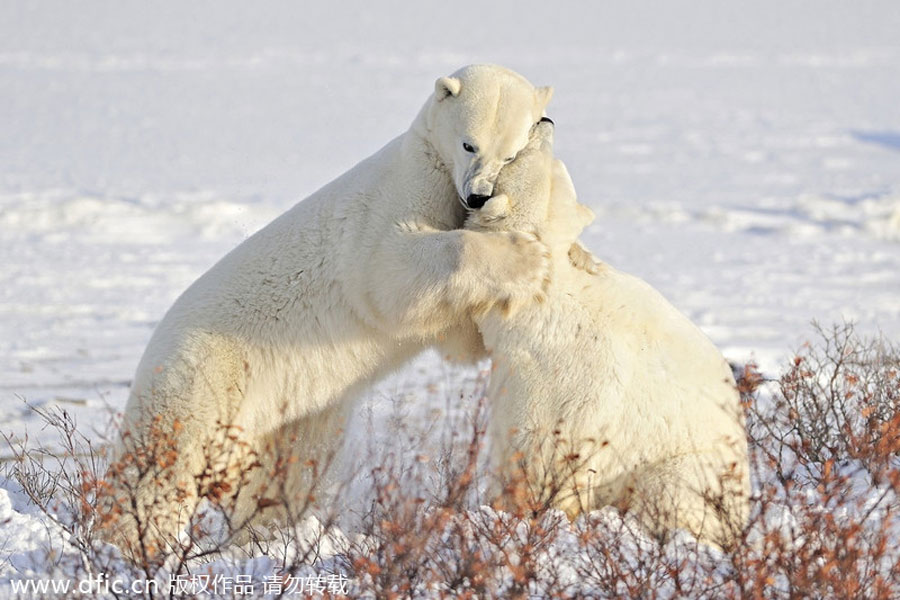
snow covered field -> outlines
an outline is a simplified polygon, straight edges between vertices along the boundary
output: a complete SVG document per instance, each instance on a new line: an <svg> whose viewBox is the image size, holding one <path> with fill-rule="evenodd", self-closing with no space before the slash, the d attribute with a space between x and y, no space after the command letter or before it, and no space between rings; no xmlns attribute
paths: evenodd
<svg viewBox="0 0 900 600"><path fill-rule="evenodd" d="M148 3L81 1L0 3L0 423L4 432L41 439L45 434L25 404L66 407L87 430L124 405L131 376L155 324L183 288L250 233L405 130L430 92L434 79L472 61L501 63L556 91L548 112L557 123L557 155L567 162L582 200L599 215L583 239L599 257L650 282L702 327L734 363L755 360L768 371L810 336L809 323L854 320L863 332L881 331L895 341L900 333L900 14L896 2L706 2L626 3L429 2L277 3L205 2ZM423 415L470 386L476 370L448 366L427 354L372 392L368 406L376 416L403 403ZM27 566L41 523L10 487L10 495L0 488L0 579Z"/></svg>

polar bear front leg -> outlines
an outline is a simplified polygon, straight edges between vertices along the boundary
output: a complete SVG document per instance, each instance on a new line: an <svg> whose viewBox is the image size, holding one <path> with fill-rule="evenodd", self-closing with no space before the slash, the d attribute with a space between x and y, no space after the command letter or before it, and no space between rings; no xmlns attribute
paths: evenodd
<svg viewBox="0 0 900 600"><path fill-rule="evenodd" d="M434 301L446 310L446 306L459 315L484 312L497 305L508 311L531 302L544 300L549 282L550 256L548 248L533 234L520 232L480 232L456 230L447 232L437 231L410 234L405 248L409 280L417 282L418 290L409 290L411 297L426 298L422 291L435 290Z"/></svg>
<svg viewBox="0 0 900 600"><path fill-rule="evenodd" d="M550 259L548 248L532 234L517 232L477 232L465 230L440 230L428 225L407 223L396 226L391 235L382 237L366 256L367 260L357 263L345 283L349 287L347 296L356 300L359 314L394 338L437 339L476 313L497 306L508 309L544 299L549 281Z"/></svg>
<svg viewBox="0 0 900 600"><path fill-rule="evenodd" d="M463 231L461 237L461 246L457 268L450 280L450 295L459 294L459 304L468 304L477 312L490 309L494 304L508 308L512 305L516 306L533 301L543 302L550 280L549 268L551 259L549 250L533 233L519 232L473 232Z"/></svg>

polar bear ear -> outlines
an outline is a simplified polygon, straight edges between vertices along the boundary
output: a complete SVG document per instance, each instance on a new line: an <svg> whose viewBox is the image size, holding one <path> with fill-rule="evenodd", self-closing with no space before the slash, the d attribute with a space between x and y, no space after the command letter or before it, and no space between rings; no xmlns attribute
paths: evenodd
<svg viewBox="0 0 900 600"><path fill-rule="evenodd" d="M535 89L535 101L537 109L541 112L545 110L553 94L553 88L550 86L544 86Z"/></svg>
<svg viewBox="0 0 900 600"><path fill-rule="evenodd" d="M439 102L449 96L456 96L459 94L461 87L461 83L459 79L451 77L441 77L435 81L435 97Z"/></svg>

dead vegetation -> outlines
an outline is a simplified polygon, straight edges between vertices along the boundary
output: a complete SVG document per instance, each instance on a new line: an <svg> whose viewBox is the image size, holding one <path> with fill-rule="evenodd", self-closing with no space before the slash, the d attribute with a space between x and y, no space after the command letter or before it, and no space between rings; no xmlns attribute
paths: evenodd
<svg viewBox="0 0 900 600"><path fill-rule="evenodd" d="M648 537L635 517L608 507L570 522L563 513L548 508L553 489L536 490L520 481L508 483L502 511L487 504L483 461L487 410L481 400L454 427L453 443L444 443L438 455L392 456L360 476L368 483L369 501L352 534L337 525L339 503L291 495L279 484L296 465L286 460L259 461L251 452L241 452L241 473L270 464L272 488L254 497L259 511L277 508L283 516L279 527L247 530L255 519L234 520L232 510L247 481L224 473L224 447L207 448L206 467L190 489L166 488L205 499L188 517L185 534L164 548L135 542L130 563L100 539L99 531L123 519L135 519L141 532L153 529L115 478L129 469L143 477L160 478L174 459L176 427L160 428L111 465L101 446L81 434L65 412L40 412L41 419L59 433L59 448L51 452L7 439L15 458L5 470L66 541L48 557L48 571L76 579L102 572L124 579L158 580L161 586L142 597L190 598L199 591L194 584L180 588L171 582L196 582L199 574L250 574L253 594L211 589L212 578L206 580L208 597L278 597L302 594L327 597L409 598L859 598L900 598L900 350L884 341L859 338L848 325L817 331L817 341L801 348L777 380L767 380L749 364L739 376L751 447L754 489L751 520L738 535L738 546L725 552L703 546L684 533L663 541ZM317 477L322 465L301 465Z"/></svg>

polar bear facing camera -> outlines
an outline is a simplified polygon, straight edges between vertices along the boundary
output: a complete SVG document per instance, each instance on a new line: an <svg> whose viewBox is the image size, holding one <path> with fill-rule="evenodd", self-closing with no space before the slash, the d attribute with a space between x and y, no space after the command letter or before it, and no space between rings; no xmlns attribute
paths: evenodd
<svg viewBox="0 0 900 600"><path fill-rule="evenodd" d="M600 263L594 274L572 266L568 256L574 240L593 219L592 211L577 203L574 188L563 163L552 156L553 124L545 120L535 126L529 145L500 174L493 197L468 217L466 228L482 232L518 231L538 234L551 250L551 277L547 301L512 311L499 306L476 314L475 319L494 364L489 389L493 464L506 481L519 481L541 500L566 511L569 516L608 504L633 510L654 534L661 536L675 528L685 528L705 542L729 546L748 517L749 471L742 410L730 368L714 345L691 322L645 282Z"/></svg>
<svg viewBox="0 0 900 600"><path fill-rule="evenodd" d="M258 500L275 492L305 499L309 484L299 467L317 461L321 465L339 442L347 413L362 390L431 345L440 344L445 354L472 361L482 353L481 338L468 316L474 307L530 303L545 292L549 259L546 247L531 235L518 232L476 232L462 229L466 205L480 206L490 194L500 169L526 145L531 128L542 116L552 90L533 86L523 76L496 65L473 65L440 79L410 129L263 228L219 261L180 296L156 328L137 370L126 409L123 442L117 453L122 514L108 536L132 552L151 547L159 552L172 540L202 497L235 487L217 479L201 486L200 472L226 478L244 467L208 464L208 445L234 442L234 454L257 453L250 481L242 486L232 520L237 524L261 506ZM152 432L169 432L171 449L158 471L139 474L134 457L145 456ZM278 464L297 465L280 490L269 490ZM232 428L223 437L220 424Z"/></svg>

